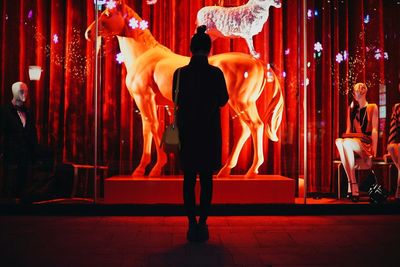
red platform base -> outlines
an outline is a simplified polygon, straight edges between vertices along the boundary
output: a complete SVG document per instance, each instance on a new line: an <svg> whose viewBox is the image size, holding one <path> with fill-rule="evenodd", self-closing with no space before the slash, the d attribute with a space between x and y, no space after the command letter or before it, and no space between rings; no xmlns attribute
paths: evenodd
<svg viewBox="0 0 400 267"><path fill-rule="evenodd" d="M295 203L295 180L278 175L260 175L255 178L249 179L244 179L243 176L232 176L228 178L220 179L214 179L213 188L213 204L264 204L279 203L290 204ZM104 202L108 204L181 204L183 201L182 192L183 176L167 176L160 178L133 178L130 176L115 176L105 180ZM196 185L197 194L197 199L199 196L199 181Z"/></svg>

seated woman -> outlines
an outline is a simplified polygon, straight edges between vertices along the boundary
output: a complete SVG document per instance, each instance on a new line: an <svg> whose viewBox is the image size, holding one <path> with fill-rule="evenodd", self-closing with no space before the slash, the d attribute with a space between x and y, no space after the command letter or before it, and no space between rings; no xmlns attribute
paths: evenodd
<svg viewBox="0 0 400 267"><path fill-rule="evenodd" d="M367 86L363 83L358 83L354 86L353 95L354 99L347 111L347 124L346 133L343 138L338 138L335 142L339 152L341 161L348 178L348 193L347 197L356 203L359 199L359 191L355 173L356 167L371 168L372 164L372 158L376 156L378 137L378 108L376 104L369 104L366 100Z"/></svg>
<svg viewBox="0 0 400 267"><path fill-rule="evenodd" d="M397 103L393 108L391 117L389 137L388 142L388 146L387 148L398 171L397 188L395 196L396 201L400 201L400 156L399 158L400 152L400 103Z"/></svg>

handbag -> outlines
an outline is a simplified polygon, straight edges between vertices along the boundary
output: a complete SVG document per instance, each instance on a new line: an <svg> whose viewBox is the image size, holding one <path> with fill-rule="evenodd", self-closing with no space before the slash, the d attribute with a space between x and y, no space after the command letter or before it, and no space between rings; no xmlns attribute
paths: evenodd
<svg viewBox="0 0 400 267"><path fill-rule="evenodd" d="M364 182L360 185L359 190L368 192L369 198L370 203L376 204L385 203L389 195L389 193L383 186L378 183L378 180L374 171L372 169L366 178L365 178Z"/></svg>
<svg viewBox="0 0 400 267"><path fill-rule="evenodd" d="M164 131L160 145L166 153L174 153L179 152L180 148L179 132L178 128L176 124L177 104L177 100L179 91L180 77L180 70L182 69L178 69L177 76L177 81L175 89L174 102L174 116L173 121Z"/></svg>

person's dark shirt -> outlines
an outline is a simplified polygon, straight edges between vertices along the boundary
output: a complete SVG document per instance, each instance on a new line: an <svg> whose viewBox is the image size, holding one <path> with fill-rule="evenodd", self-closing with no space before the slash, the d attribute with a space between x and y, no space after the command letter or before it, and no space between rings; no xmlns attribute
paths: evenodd
<svg viewBox="0 0 400 267"><path fill-rule="evenodd" d="M218 68L209 64L207 56L193 56L189 64L181 69L180 78L180 84L178 98L178 104L177 123L180 135L181 149L180 153L181 163L184 170L201 171L209 170L214 171L220 168L221 164L221 154L222 144L220 114L220 107L224 106L228 100L228 95L225 80L222 71ZM174 74L173 84L176 85L177 75L177 70ZM173 88L173 95L175 93Z"/></svg>

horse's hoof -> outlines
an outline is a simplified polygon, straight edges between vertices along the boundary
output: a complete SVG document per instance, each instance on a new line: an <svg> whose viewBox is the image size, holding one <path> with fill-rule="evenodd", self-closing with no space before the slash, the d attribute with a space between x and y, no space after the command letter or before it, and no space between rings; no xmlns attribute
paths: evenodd
<svg viewBox="0 0 400 267"><path fill-rule="evenodd" d="M133 177L143 177L145 173L145 170L143 169L137 169L130 175Z"/></svg>
<svg viewBox="0 0 400 267"><path fill-rule="evenodd" d="M161 175L161 169L154 169L149 173L149 177L160 177Z"/></svg>
<svg viewBox="0 0 400 267"><path fill-rule="evenodd" d="M246 179L255 178L258 174L257 172L249 171L245 174L244 178Z"/></svg>
<svg viewBox="0 0 400 267"><path fill-rule="evenodd" d="M227 177L230 175L231 170L232 169L226 166L224 166L219 172L216 177L218 178L222 178Z"/></svg>

